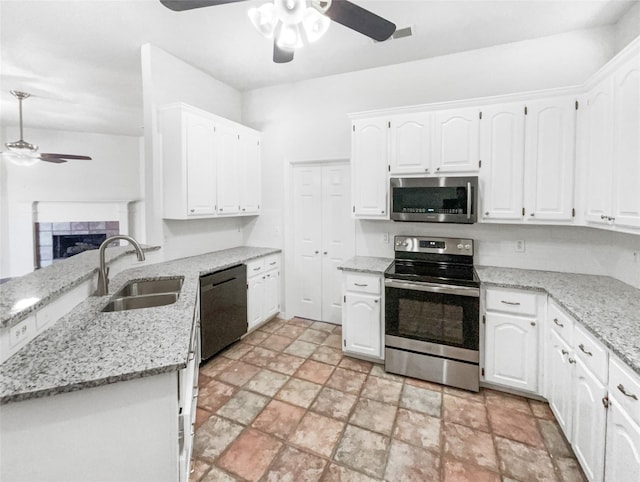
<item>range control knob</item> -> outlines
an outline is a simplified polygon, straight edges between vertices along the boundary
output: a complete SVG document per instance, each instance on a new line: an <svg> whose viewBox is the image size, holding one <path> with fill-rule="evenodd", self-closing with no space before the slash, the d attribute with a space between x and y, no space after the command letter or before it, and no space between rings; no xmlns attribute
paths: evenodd
<svg viewBox="0 0 640 482"><path fill-rule="evenodd" d="M471 245L469 244L467 244L463 247L468 250L471 249Z"/></svg>
<svg viewBox="0 0 640 482"><path fill-rule="evenodd" d="M463 249L464 245L463 247L463 244L458 244L457 247L459 249Z"/></svg>

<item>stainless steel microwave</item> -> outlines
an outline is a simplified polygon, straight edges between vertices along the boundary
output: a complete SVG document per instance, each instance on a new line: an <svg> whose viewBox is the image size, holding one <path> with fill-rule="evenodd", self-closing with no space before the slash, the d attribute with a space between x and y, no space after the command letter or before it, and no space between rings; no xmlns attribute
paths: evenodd
<svg viewBox="0 0 640 482"><path fill-rule="evenodd" d="M391 177L390 182L391 206L391 220L396 221L470 224L477 222L477 207L478 177Z"/></svg>

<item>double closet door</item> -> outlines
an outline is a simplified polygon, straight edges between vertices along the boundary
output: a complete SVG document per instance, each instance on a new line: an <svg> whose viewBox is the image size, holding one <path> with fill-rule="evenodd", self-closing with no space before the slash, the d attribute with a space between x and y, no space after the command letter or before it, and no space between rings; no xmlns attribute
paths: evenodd
<svg viewBox="0 0 640 482"><path fill-rule="evenodd" d="M293 277L294 289L292 315L315 320L341 324L342 298L341 272L336 267L355 255L355 224L351 215L350 188L350 165L346 162L297 164L293 166L292 182L294 270Z"/></svg>

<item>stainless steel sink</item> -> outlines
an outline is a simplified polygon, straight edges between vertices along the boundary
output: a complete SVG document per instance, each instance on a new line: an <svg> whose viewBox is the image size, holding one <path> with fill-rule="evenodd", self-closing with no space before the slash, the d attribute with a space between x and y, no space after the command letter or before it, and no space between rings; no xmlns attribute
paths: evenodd
<svg viewBox="0 0 640 482"><path fill-rule="evenodd" d="M141 280L129 282L113 295L113 299L144 295L167 293L176 293L180 292L184 279L185 278L168 278L153 280Z"/></svg>
<svg viewBox="0 0 640 482"><path fill-rule="evenodd" d="M143 295L117 298L109 302L101 311L104 312L123 311L144 308L157 307L171 304L176 302L179 294L175 292L173 293L167 293Z"/></svg>
<svg viewBox="0 0 640 482"><path fill-rule="evenodd" d="M177 301L184 280L183 276L178 278L166 278L154 280L139 280L129 282L113 295L112 300L100 311L105 312L121 311L162 306L171 304Z"/></svg>

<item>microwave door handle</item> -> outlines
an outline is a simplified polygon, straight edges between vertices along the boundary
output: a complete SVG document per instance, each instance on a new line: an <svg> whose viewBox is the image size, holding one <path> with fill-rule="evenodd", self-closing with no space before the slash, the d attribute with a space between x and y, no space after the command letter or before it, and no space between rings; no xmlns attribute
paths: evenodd
<svg viewBox="0 0 640 482"><path fill-rule="evenodd" d="M472 199L471 182L467 182L467 219L471 219Z"/></svg>

